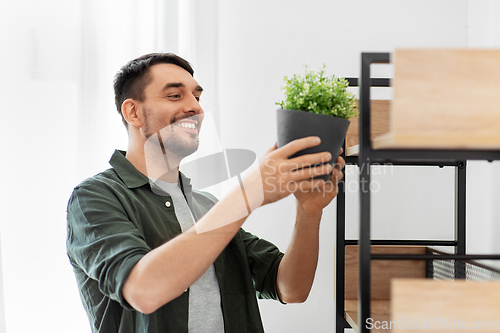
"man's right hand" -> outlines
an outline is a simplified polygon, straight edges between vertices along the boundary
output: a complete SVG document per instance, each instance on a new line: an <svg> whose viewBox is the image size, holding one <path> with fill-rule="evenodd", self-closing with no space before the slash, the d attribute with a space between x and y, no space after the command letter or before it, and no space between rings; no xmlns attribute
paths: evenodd
<svg viewBox="0 0 500 333"><path fill-rule="evenodd" d="M250 172L244 180L244 186L248 196L258 195L251 192L259 190L264 192L264 198L261 205L268 204L279 200L298 190L306 191L321 185L325 182L321 179L311 179L314 177L332 172L332 165L326 162L330 161L332 157L329 152L324 152L304 155L290 159L289 157L302 150L319 145L320 141L319 137L305 137L307 138L298 139L291 142L280 148L275 144L259 161L260 175L256 172ZM262 187L256 185L258 181L262 181ZM257 208L251 205L253 209Z"/></svg>

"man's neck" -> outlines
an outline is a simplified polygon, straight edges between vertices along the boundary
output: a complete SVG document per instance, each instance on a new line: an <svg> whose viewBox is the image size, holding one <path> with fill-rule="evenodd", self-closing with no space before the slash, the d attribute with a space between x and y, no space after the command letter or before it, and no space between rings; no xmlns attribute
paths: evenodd
<svg viewBox="0 0 500 333"><path fill-rule="evenodd" d="M179 166L181 159L173 158L168 154L170 158L166 160L166 156L162 154L151 154L145 155L143 147L139 147L129 144L129 146L125 156L134 167L149 178L156 179L171 183L177 183L179 175Z"/></svg>

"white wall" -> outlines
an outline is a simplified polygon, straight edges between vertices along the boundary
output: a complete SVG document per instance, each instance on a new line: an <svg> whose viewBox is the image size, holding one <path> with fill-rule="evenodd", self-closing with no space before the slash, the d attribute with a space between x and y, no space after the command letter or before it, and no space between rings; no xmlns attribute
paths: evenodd
<svg viewBox="0 0 500 333"><path fill-rule="evenodd" d="M496 161L491 163L484 161L470 161L468 165L467 182L467 215L468 253L500 253L500 244L497 237L500 233L500 207L497 203L500 196L500 163ZM469 0L468 4L467 33L469 48L500 48L500 2L492 0ZM489 264L500 266L500 261L494 261Z"/></svg>
<svg viewBox="0 0 500 333"><path fill-rule="evenodd" d="M0 44L3 50L0 56L0 97L3 107L0 141L2 141L0 203L1 260L4 284L0 286L0 311L5 306L5 322L0 312L0 332L16 333L89 332L90 326L79 297L74 275L66 255L66 205L72 190L81 180L109 167L108 160L115 148L126 149L126 132L114 107L112 84L114 73L127 61L141 54L155 51L158 44L155 18L157 1L122 0L118 1L88 0L0 1Z"/></svg>
<svg viewBox="0 0 500 333"><path fill-rule="evenodd" d="M2 145L0 219L4 292L6 323L2 323L3 333L38 331L47 332L44 327L50 328L48 318L80 306L73 275L65 254L65 204L75 179L77 87L74 79L78 71L70 63L79 59L78 1L53 1L43 3L1 2L0 38L3 51L0 57L2 65L0 96L4 109L0 138ZM83 316L81 322L71 316L54 319L52 327L60 331L69 330L72 325L87 325ZM63 16L50 15L56 10L62 10L67 14ZM23 315L30 311L29 320Z"/></svg>

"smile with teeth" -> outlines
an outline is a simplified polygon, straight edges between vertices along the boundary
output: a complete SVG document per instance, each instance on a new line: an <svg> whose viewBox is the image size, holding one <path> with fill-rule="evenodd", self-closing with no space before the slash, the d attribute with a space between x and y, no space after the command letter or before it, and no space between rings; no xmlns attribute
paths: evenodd
<svg viewBox="0 0 500 333"><path fill-rule="evenodd" d="M187 129L196 130L196 125L194 123L188 122L178 122L173 124L179 127L185 128Z"/></svg>

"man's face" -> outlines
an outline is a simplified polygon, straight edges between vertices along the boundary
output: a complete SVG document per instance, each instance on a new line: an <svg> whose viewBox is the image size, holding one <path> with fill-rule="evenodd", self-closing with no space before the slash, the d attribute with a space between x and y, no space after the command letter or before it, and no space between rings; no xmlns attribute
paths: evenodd
<svg viewBox="0 0 500 333"><path fill-rule="evenodd" d="M140 104L143 112L143 132L146 140L156 133L164 150L181 158L190 155L198 149L198 137L203 117L203 111L199 103L202 89L195 79L184 68L171 64L156 64L149 69L152 80L144 89L145 100Z"/></svg>

